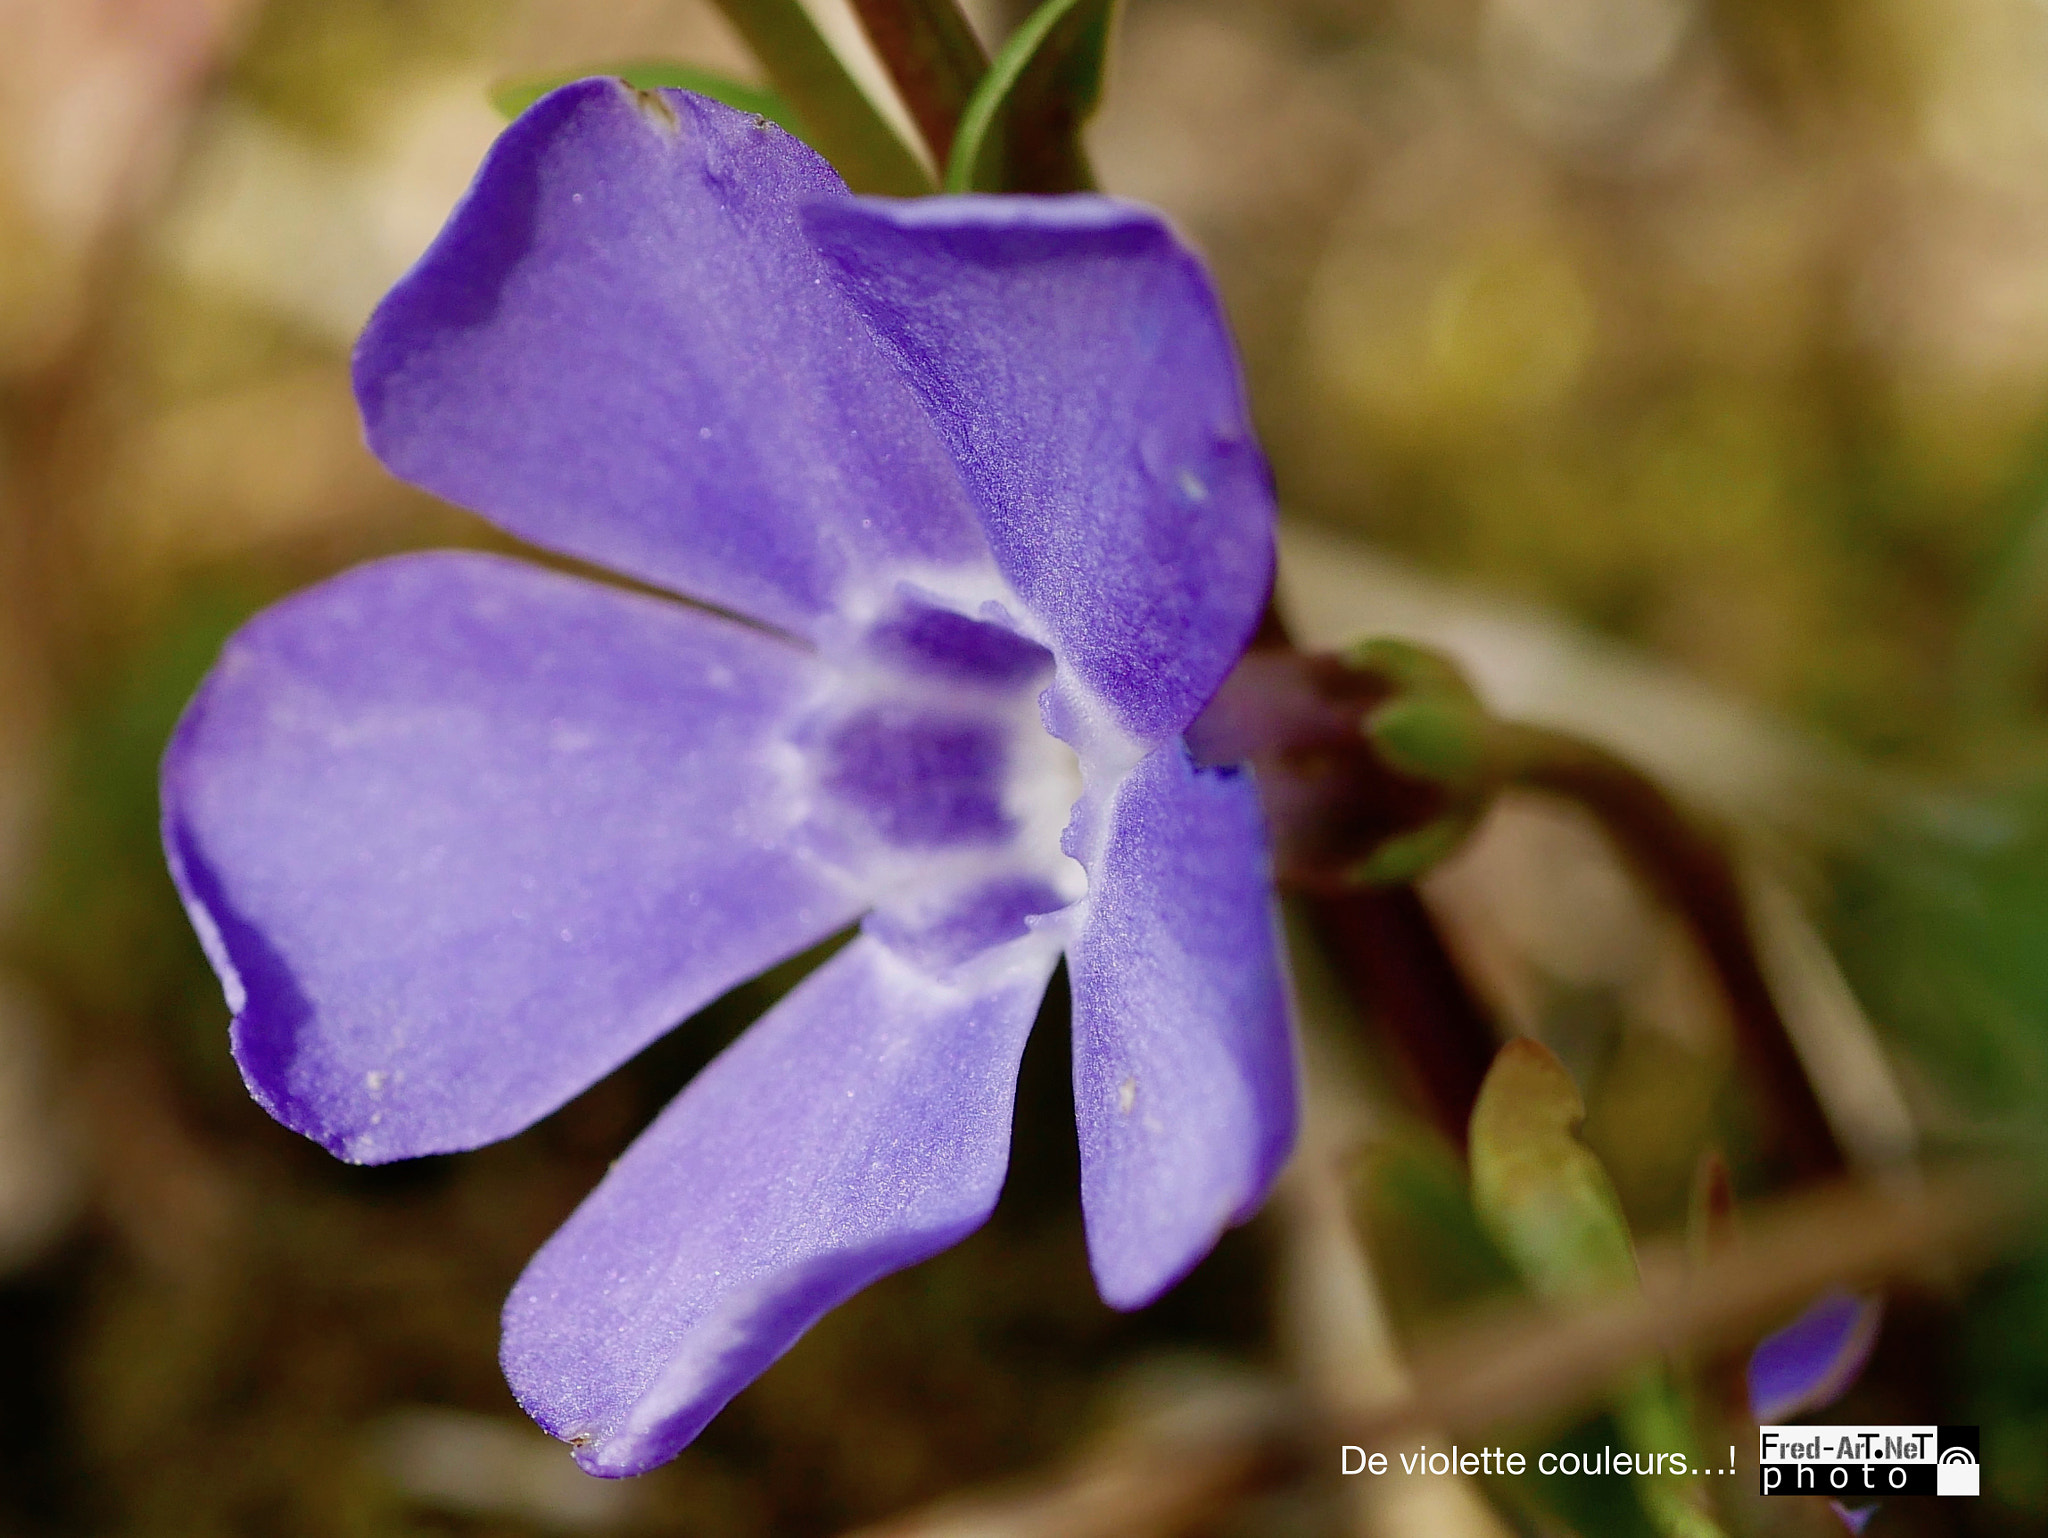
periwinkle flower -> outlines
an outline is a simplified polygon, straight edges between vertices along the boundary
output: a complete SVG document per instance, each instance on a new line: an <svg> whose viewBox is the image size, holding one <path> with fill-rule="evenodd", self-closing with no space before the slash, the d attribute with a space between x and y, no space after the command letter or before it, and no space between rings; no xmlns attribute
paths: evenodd
<svg viewBox="0 0 2048 1538"><path fill-rule="evenodd" d="M859 933L688 1085L532 1262L506 1304L503 1363L520 1401L595 1474L631 1474L669 1457L821 1314L869 1282L953 1244L987 1218L1004 1178L1017 1062L1045 985L1063 953L1072 979L1074 1076L1088 1250L1102 1296L1122 1308L1154 1299L1260 1202L1294 1134L1294 1064L1258 804L1249 775L1194 766L1180 736L1239 656L1270 586L1273 504L1217 303L1199 265L1153 213L1106 198L861 200L783 130L698 97L590 80L547 96L503 135L441 236L370 321L354 363L370 444L393 471L540 546L622 574L673 598L482 554L430 553L371 563L276 605L235 636L186 713L163 765L164 832L174 877L231 1002L235 1057L264 1107L346 1159L373 1162L474 1147L531 1125L733 985L857 922Z"/></svg>

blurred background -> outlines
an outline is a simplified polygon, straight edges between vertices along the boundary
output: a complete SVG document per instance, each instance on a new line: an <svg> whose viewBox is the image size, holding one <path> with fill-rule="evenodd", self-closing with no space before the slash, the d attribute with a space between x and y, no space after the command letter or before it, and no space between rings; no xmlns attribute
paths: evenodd
<svg viewBox="0 0 2048 1538"><path fill-rule="evenodd" d="M345 357L369 308L432 236L499 126L486 90L504 77L657 57L758 73L705 0L0 0L0 1534L828 1533L1083 1457L1167 1405L1245 1408L1303 1352L1281 1282L1298 1238L1273 1214L1236 1233L1164 1304L1127 1318L1094 1300L1081 1245L1063 1042L1042 1030L1027 1060L1012 1186L984 1234L838 1310L667 1469L621 1486L588 1481L514 1409L495 1368L496 1309L519 1268L644 1121L772 995L753 983L525 1136L475 1154L369 1171L341 1166L251 1105L226 1054L226 1011L164 875L155 840L154 762L176 714L226 632L265 601L373 553L497 536L388 478L361 447ZM1741 831L1773 972L1842 1138L1868 1168L1975 1150L2041 1151L2048 1102L2048 5L2006 0L1131 0L1092 149L1106 187L1163 206L1207 253L1232 312L1291 529L1281 595L1308 641L1395 630L1450 646L1498 706L1605 737ZM1550 1041L1589 1096L1589 1130L1641 1234L1680 1226L1699 1149L1727 1147L1740 1191L1762 1179L1699 961L1577 814L1504 804L1427 892L1499 1025ZM1986 1499L1881 1510L1871 1532L2048 1532L2048 1248L2010 1233L1987 1266L1929 1278L1894 1299L1877 1357L1842 1419L1983 1424ZM1352 1068L1371 1122L1343 1162L1350 1223L1370 1241L1400 1337L1505 1283L1471 1226L1451 1154L1408 1113L1366 1036ZM1335 1481L1297 1480L1169 1530L1278 1534L1346 1531ZM1511 1515L1529 1532L1629 1532L1639 1516L1554 1508ZM991 0L974 18L994 38L1017 19Z"/></svg>

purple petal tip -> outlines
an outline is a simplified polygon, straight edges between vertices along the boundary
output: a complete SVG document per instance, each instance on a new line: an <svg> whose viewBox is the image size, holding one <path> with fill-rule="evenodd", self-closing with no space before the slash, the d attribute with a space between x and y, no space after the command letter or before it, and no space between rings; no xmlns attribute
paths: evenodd
<svg viewBox="0 0 2048 1538"><path fill-rule="evenodd" d="M1765 1338L1752 1353L1746 1374L1753 1417L1763 1424L1780 1423L1797 1414L1833 1404L1855 1382L1876 1342L1882 1314L1881 1300L1873 1296L1860 1296L1837 1289L1825 1294L1786 1327Z"/></svg>

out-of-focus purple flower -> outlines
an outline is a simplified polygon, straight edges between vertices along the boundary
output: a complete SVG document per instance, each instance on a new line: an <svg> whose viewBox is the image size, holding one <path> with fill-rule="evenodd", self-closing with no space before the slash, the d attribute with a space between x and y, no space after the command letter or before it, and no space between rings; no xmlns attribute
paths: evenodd
<svg viewBox="0 0 2048 1538"><path fill-rule="evenodd" d="M1778 1424L1804 1412L1827 1407L1846 1393L1865 1365L1877 1339L1882 1316L1881 1299L1833 1288L1813 1303L1790 1324L1764 1339L1752 1352L1746 1373L1752 1417L1761 1424Z"/></svg>
<svg viewBox="0 0 2048 1538"><path fill-rule="evenodd" d="M1248 774L1194 767L1180 738L1254 630L1271 578L1273 503L1218 306L1200 265L1151 212L1103 198L861 201L781 129L694 96L590 80L548 96L504 134L440 238L371 320L354 363L370 443L392 470L532 541L714 609L471 553L407 556L357 569L266 611L228 643L165 756L164 833L174 876L233 1007L233 1048L252 1092L277 1118L357 1162L469 1148L529 1126L727 988L858 920L861 932L689 1085L535 1258L506 1305L503 1362L520 1401L594 1473L630 1474L669 1457L823 1312L874 1279L953 1244L987 1218L1004 1177L1016 1067L1043 988L1063 953L1072 979L1074 1075L1090 1258L1103 1297L1123 1308L1155 1298L1261 1201L1294 1135L1295 1076L1259 810Z"/></svg>
<svg viewBox="0 0 2048 1538"><path fill-rule="evenodd" d="M1880 1507L1875 1503L1859 1507L1849 1507L1838 1501L1830 1500L1829 1504L1834 1513L1851 1534L1861 1535Z"/></svg>

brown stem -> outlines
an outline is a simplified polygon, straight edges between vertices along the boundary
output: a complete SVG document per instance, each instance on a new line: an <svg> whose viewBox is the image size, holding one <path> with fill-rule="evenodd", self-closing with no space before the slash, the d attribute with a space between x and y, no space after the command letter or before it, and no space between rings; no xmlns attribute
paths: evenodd
<svg viewBox="0 0 2048 1538"><path fill-rule="evenodd" d="M966 1491L927 1507L851 1534L847 1538L1173 1538L1213 1531L1218 1520L1252 1495L1300 1481L1309 1469L1327 1467L1330 1454L1316 1439L1314 1423L1286 1391L1261 1385L1233 1385L1189 1393L1146 1420L1118 1425L1062 1468L1002 1485Z"/></svg>
<svg viewBox="0 0 2048 1538"><path fill-rule="evenodd" d="M986 54L954 0L853 0L854 9L940 170L946 167L962 112L989 64Z"/></svg>
<svg viewBox="0 0 2048 1538"><path fill-rule="evenodd" d="M1739 1050L1767 1102L1777 1152L1794 1173L1805 1178L1834 1174L1843 1168L1842 1155L1764 975L1752 937L1737 872L1722 845L1690 821L1654 782L1616 755L1583 740L1543 728L1510 723L1499 728L1511 782L1571 798L1594 813L1653 890L1688 922L1719 982L1732 1014Z"/></svg>
<svg viewBox="0 0 2048 1538"><path fill-rule="evenodd" d="M1910 1282L1936 1263L1973 1270L2014 1249L2039 1228L2044 1194L2039 1178L2022 1167L1988 1164L1951 1169L1911 1193L1891 1185L1826 1183L1748 1210L1743 1245L1695 1265L1681 1243L1646 1241L1638 1250L1643 1286L1639 1297L1608 1296L1564 1307L1521 1301L1448 1325L1410 1359L1417 1390L1406 1404L1360 1418L1342 1430L1342 1441L1366 1445L1423 1424L1453 1435L1565 1415L1598 1402L1621 1372L1660 1353L1747 1349L1760 1335L1832 1285L1862 1288L1892 1280Z"/></svg>
<svg viewBox="0 0 2048 1538"><path fill-rule="evenodd" d="M1411 885L1310 895L1314 923L1355 1007L1386 1030L1430 1117L1458 1151L1463 1152L1473 1103L1499 1043L1490 1021L1450 955L1434 919Z"/></svg>

